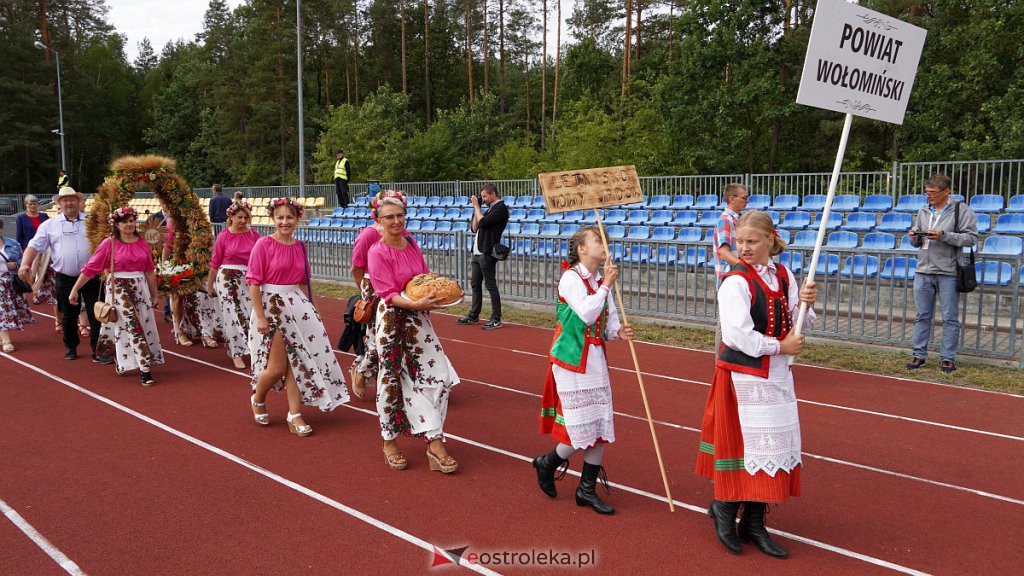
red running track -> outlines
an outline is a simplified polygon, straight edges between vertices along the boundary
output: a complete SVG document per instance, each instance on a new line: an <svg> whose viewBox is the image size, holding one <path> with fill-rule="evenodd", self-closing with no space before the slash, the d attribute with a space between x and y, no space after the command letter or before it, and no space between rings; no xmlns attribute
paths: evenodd
<svg viewBox="0 0 1024 576"><path fill-rule="evenodd" d="M435 326L463 382L453 391L446 430L461 470L450 477L428 471L420 442L402 441L411 468L393 473L382 460L372 400L356 400L330 414L305 411L315 436L301 439L287 433L284 398L273 393L268 401L273 425L263 430L250 421L248 377L231 369L225 351L168 345L168 363L154 371L160 385L143 389L133 374L118 378L109 367L60 359L61 348L47 317L14 338L19 351L0 357L6 416L0 420L0 497L87 574L384 573L466 573L450 565L431 569L431 545L481 552L552 550L596 554L595 574L665 574L779 570L796 574L863 574L886 572L949 574L1012 574L1023 564L1024 512L1024 412L1021 397L801 366L795 367L805 447L805 496L773 510L767 519L793 556L781 564L747 546L738 558L721 550L702 511L711 498L710 485L693 474L698 427L712 365L707 353L647 344L637 346L677 509L669 514L626 345L610 344L618 441L605 452L617 515L603 518L571 502L577 478L567 475L554 502L539 493L527 458L550 449L551 441L535 432L549 330L511 325L493 333L455 325L453 316L434 314ZM0 518L0 574L61 574L63 570L5 518ZM333 337L341 331L340 303L321 298L321 311ZM502 574L558 572L568 568L489 565L489 569ZM338 353L345 368L352 356ZM163 342L172 340L162 325Z"/></svg>

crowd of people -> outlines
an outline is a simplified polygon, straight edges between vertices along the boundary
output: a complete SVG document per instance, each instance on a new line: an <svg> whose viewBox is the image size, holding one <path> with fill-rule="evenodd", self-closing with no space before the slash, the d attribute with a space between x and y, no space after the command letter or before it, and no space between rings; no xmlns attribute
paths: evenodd
<svg viewBox="0 0 1024 576"><path fill-rule="evenodd" d="M714 233L719 319L716 367L705 408L695 470L715 485L709 512L718 539L727 550L738 554L743 541L753 542L766 555L784 559L789 553L769 536L765 524L766 506L801 494L801 436L790 359L803 350L804 338L794 327L801 301L809 306L804 328L813 323L817 290L811 278L800 286L792 272L771 259L787 248L766 212L744 212L747 188L735 183L724 190L728 207ZM275 232L263 238L249 226L253 207L237 195L230 203L218 202L226 224L215 240L208 277L192 292L171 298L175 343L188 347L197 336L208 346L224 346L236 368L251 366L251 411L258 426L271 424L265 399L272 388L287 395L287 429L302 438L314 432L301 416L304 406L329 411L349 401L348 385L312 296L308 248L294 236L303 216L302 204L283 197L268 203ZM34 322L27 301L56 305L67 361L76 359L80 338L88 335L93 361L113 365L118 373L138 370L143 386L154 385L153 369L164 361L155 315L162 305L152 250L136 233L137 212L127 207L111 211L108 220L114 232L92 252L86 237L83 195L66 186L53 198L61 212L50 220L38 212L38 199L27 198L28 211L18 219L18 241L5 238L1 255L10 273L0 274L0 337L6 354L15 350L9 333ZM423 442L428 469L450 475L460 463L446 450L444 431L450 395L460 380L434 329L429 313L443 306L439 295L412 300L403 289L412 278L430 271L422 250L405 226L408 198L398 190L382 190L371 200L372 223L358 235L350 268L362 301L372 303L355 340L358 354L349 372L353 396L364 398L368 383L374 383L384 461L394 471L408 468L410 461L397 443L403 434ZM621 323L612 295L620 271L609 259L607 243L599 226L578 230L569 241L557 289L556 322L539 414L540 432L556 441L552 450L533 459L538 486L547 497L558 498L557 485L574 455L582 451L582 473L575 494L576 504L607 516L616 510L597 494L599 482L609 489L602 455L615 438L611 381L605 349L608 342L634 339L634 328ZM972 211L964 205L948 210L949 179L938 174L926 187L929 204L920 214L914 241L928 255L920 260L915 289L919 309L911 370L924 364L935 294L949 307L955 252L977 240ZM501 327L500 300L494 278L496 247L509 216L494 185L485 185L474 205L473 307L459 324L477 323L482 305L482 283L489 289L493 308L486 330ZM954 370L956 324L947 320L941 356ZM169 238L161 257L174 259ZM80 312L89 324L79 331Z"/></svg>

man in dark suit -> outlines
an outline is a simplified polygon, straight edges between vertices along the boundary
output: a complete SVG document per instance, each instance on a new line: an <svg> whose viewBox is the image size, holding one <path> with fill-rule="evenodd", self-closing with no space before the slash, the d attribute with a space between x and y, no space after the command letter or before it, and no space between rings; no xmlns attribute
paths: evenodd
<svg viewBox="0 0 1024 576"><path fill-rule="evenodd" d="M226 211L231 204L231 199L222 194L222 188L220 184L213 184L212 189L213 194L209 204L209 216L211 223L224 223L227 219Z"/></svg>
<svg viewBox="0 0 1024 576"><path fill-rule="evenodd" d="M491 298L491 319L483 326L483 330L492 330L501 327L501 304L496 279L496 267L497 261L492 254L492 250L498 244L509 220L509 210L502 200L496 186L490 182L481 188L479 196L471 196L474 213L471 228L474 234L471 280L472 294L472 305L468 315L456 321L465 325L478 323L482 305L482 284L485 284ZM486 214L482 213L481 202L488 207Z"/></svg>

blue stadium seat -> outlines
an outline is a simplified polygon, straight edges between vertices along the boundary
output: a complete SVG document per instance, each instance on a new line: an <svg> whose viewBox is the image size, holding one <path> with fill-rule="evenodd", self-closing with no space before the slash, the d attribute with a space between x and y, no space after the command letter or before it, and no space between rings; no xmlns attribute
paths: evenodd
<svg viewBox="0 0 1024 576"><path fill-rule="evenodd" d="M308 225L311 227L316 227L320 226L321 219L319 218L313 217L315 218L311 218Z"/></svg>
<svg viewBox="0 0 1024 576"><path fill-rule="evenodd" d="M715 211L708 210L701 213L700 219L696 222L696 226L701 227L709 227L713 228L717 223L721 214Z"/></svg>
<svg viewBox="0 0 1024 576"><path fill-rule="evenodd" d="M964 201L964 196L961 194L959 194L954 193L949 196L950 201L960 201L960 202Z"/></svg>
<svg viewBox="0 0 1024 576"><path fill-rule="evenodd" d="M815 269L815 275L822 275L822 274L830 276L834 275L839 271L840 265L839 256L835 254L829 254L821 253Z"/></svg>
<svg viewBox="0 0 1024 576"><path fill-rule="evenodd" d="M650 246L645 244L641 245L633 245L630 249L629 253L624 256L623 261L633 263L643 263L648 261L650 257Z"/></svg>
<svg viewBox="0 0 1024 576"><path fill-rule="evenodd" d="M887 258L880 273L880 277L884 279L912 280L915 275L917 262L916 258L900 256L901 257Z"/></svg>
<svg viewBox="0 0 1024 576"><path fill-rule="evenodd" d="M564 224L561 229L561 234L564 238L564 236L570 236L576 233L581 227L579 224Z"/></svg>
<svg viewBox="0 0 1024 576"><path fill-rule="evenodd" d="M420 219L420 212L417 208L413 207L407 207L406 218L407 221L411 220Z"/></svg>
<svg viewBox="0 0 1024 576"><path fill-rule="evenodd" d="M893 210L897 212L904 212L916 214L919 210L927 204L926 196L922 195L902 195L898 200Z"/></svg>
<svg viewBox="0 0 1024 576"><path fill-rule="evenodd" d="M677 240L681 243L699 243L702 238L702 231L700 228L692 227L687 227L679 229Z"/></svg>
<svg viewBox="0 0 1024 576"><path fill-rule="evenodd" d="M984 234L988 233L991 229L991 214L976 214L977 222L977 230L979 234Z"/></svg>
<svg viewBox="0 0 1024 576"><path fill-rule="evenodd" d="M675 264L678 259L678 248L675 246L659 246L652 261L658 264Z"/></svg>
<svg viewBox="0 0 1024 576"><path fill-rule="evenodd" d="M628 212L628 217L621 223L625 225L639 225L646 224L649 219L649 213L645 210L632 210Z"/></svg>
<svg viewBox="0 0 1024 576"><path fill-rule="evenodd" d="M799 196L792 194L786 194L782 195L776 196L771 206L772 209L783 212L791 211L796 209L799 203Z"/></svg>
<svg viewBox="0 0 1024 576"><path fill-rule="evenodd" d="M647 223L652 226L663 226L669 224L672 220L674 213L670 210L656 210L651 213L650 217Z"/></svg>
<svg viewBox="0 0 1024 576"><path fill-rule="evenodd" d="M852 212L857 211L860 207L860 200L859 196L850 194L843 194L834 196L832 208L833 211L846 212Z"/></svg>
<svg viewBox="0 0 1024 576"><path fill-rule="evenodd" d="M471 219L474 214L474 210L471 208L460 208L458 219L467 221Z"/></svg>
<svg viewBox="0 0 1024 576"><path fill-rule="evenodd" d="M436 230L436 222L432 220L426 220L421 223L420 231L425 232L432 232Z"/></svg>
<svg viewBox="0 0 1024 576"><path fill-rule="evenodd" d="M678 227L689 227L696 223L698 216L697 212L693 210L682 210L676 212L671 222L672 225Z"/></svg>
<svg viewBox="0 0 1024 576"><path fill-rule="evenodd" d="M678 195L674 196L671 203L670 208L677 210L688 209L692 207L694 203L694 199L692 195L684 194L686 195Z"/></svg>
<svg viewBox="0 0 1024 576"><path fill-rule="evenodd" d="M340 208L334 208L332 213L332 217L344 217L347 209L346 208L342 208L338 207ZM354 211L355 209L353 206L352 210Z"/></svg>
<svg viewBox="0 0 1024 576"><path fill-rule="evenodd" d="M610 246L612 256L612 260L617 261L621 261L625 255L625 248L621 243L617 243Z"/></svg>
<svg viewBox="0 0 1024 576"><path fill-rule="evenodd" d="M839 249L849 249L856 248L858 243L858 237L855 233L844 231L838 231L828 235L825 247Z"/></svg>
<svg viewBox="0 0 1024 576"><path fill-rule="evenodd" d="M511 252L518 255L526 255L533 254L534 252L532 239L526 238L517 238L510 245Z"/></svg>
<svg viewBox="0 0 1024 576"><path fill-rule="evenodd" d="M567 212L562 215L562 220L563 224L576 224L580 222L585 216L583 211L570 211L572 212Z"/></svg>
<svg viewBox="0 0 1024 576"><path fill-rule="evenodd" d="M840 228L842 224L842 214L835 212L830 212L829 217L826 223L826 230L836 230ZM819 227L822 214L820 213L815 215L810 227L815 229Z"/></svg>
<svg viewBox="0 0 1024 576"><path fill-rule="evenodd" d="M446 209L444 219L449 221L453 221L461 219L461 209L459 208L452 207Z"/></svg>
<svg viewBox="0 0 1024 576"><path fill-rule="evenodd" d="M534 208L544 208L545 206L543 197L538 195L538 196L530 196L531 202L531 206Z"/></svg>
<svg viewBox="0 0 1024 576"><path fill-rule="evenodd" d="M708 229L705 233L702 243L713 246L714 244L714 229Z"/></svg>
<svg viewBox="0 0 1024 576"><path fill-rule="evenodd" d="M517 235L521 233L521 223L517 222L510 222L506 227L505 233L511 235Z"/></svg>
<svg viewBox="0 0 1024 576"><path fill-rule="evenodd" d="M1022 249L1024 249L1024 241L1021 237L1009 236L989 236L984 242L981 252L983 254L991 254L1017 256L1022 254Z"/></svg>
<svg viewBox="0 0 1024 576"><path fill-rule="evenodd" d="M530 222L539 222L543 220L546 214L546 212L542 209L534 208L527 211L527 215L525 221Z"/></svg>
<svg viewBox="0 0 1024 576"><path fill-rule="evenodd" d="M422 196L412 196L409 200L409 206L425 206L426 202L426 198Z"/></svg>
<svg viewBox="0 0 1024 576"><path fill-rule="evenodd" d="M1001 195L989 194L979 194L972 197L969 202L969 206L977 213L995 213L1002 212L1004 208L1004 200Z"/></svg>
<svg viewBox="0 0 1024 576"><path fill-rule="evenodd" d="M810 225L811 219L810 214L806 212L788 212L779 227L781 228L791 230L802 230L806 228Z"/></svg>
<svg viewBox="0 0 1024 576"><path fill-rule="evenodd" d="M542 223L552 223L559 224L563 221L564 213L547 213L545 210L545 214L542 220Z"/></svg>
<svg viewBox="0 0 1024 576"><path fill-rule="evenodd" d="M906 213L898 213L894 212L892 213L883 214L881 222L877 227L877 231L894 232L906 232L913 224L913 215Z"/></svg>
<svg viewBox="0 0 1024 576"><path fill-rule="evenodd" d="M468 196L457 196L455 202L454 206L459 207L472 207L470 200ZM507 207L507 202L506 205Z"/></svg>
<svg viewBox="0 0 1024 576"><path fill-rule="evenodd" d="M584 212L584 216L578 221L582 225L593 225L597 223L596 210L588 210ZM601 210L601 215L603 220L608 211L604 210Z"/></svg>
<svg viewBox="0 0 1024 576"><path fill-rule="evenodd" d="M427 198L425 205L431 207L436 207L440 206L440 197L435 196L431 196Z"/></svg>
<svg viewBox="0 0 1024 576"><path fill-rule="evenodd" d="M866 232L872 230L876 224L876 215L869 213L853 213L848 216L846 223L843 224L842 229L850 231L862 231Z"/></svg>
<svg viewBox="0 0 1024 576"><path fill-rule="evenodd" d="M649 209L655 210L664 209L669 207L671 200L668 195L655 195L650 197L647 205Z"/></svg>
<svg viewBox="0 0 1024 576"><path fill-rule="evenodd" d="M794 241L789 247L801 248L805 247L812 248L814 247L818 231L806 230L804 231L798 231L795 236Z"/></svg>
<svg viewBox="0 0 1024 576"><path fill-rule="evenodd" d="M469 231L469 223L466 221L457 221L452 224L452 231Z"/></svg>
<svg viewBox="0 0 1024 576"><path fill-rule="evenodd" d="M1000 215L997 219L996 224L993 230L994 234L1024 234L1024 214L1018 213L1009 213Z"/></svg>
<svg viewBox="0 0 1024 576"><path fill-rule="evenodd" d="M895 236L892 234L880 232L866 234L862 240L861 247L866 250L870 250L885 251L894 250L896 243Z"/></svg>
<svg viewBox="0 0 1024 576"><path fill-rule="evenodd" d="M789 244L791 237L790 231L777 229L776 232L782 240Z"/></svg>
<svg viewBox="0 0 1024 576"><path fill-rule="evenodd" d="M918 248L913 246L911 243L912 237L910 234L905 234L901 239L899 246L897 247L897 251L912 252L917 252Z"/></svg>
<svg viewBox="0 0 1024 576"><path fill-rule="evenodd" d="M766 211L766 212L772 220L773 224L777 227L779 226L782 220L782 217L780 212L772 210Z"/></svg>
<svg viewBox="0 0 1024 576"><path fill-rule="evenodd" d="M692 247L687 247L677 260L677 264L681 265L685 265L693 267L701 267L705 266L707 258L707 248L703 247Z"/></svg>
<svg viewBox="0 0 1024 576"><path fill-rule="evenodd" d="M536 249L537 255L543 257L554 257L557 253L557 249L556 240L552 239L542 239L537 242Z"/></svg>
<svg viewBox="0 0 1024 576"><path fill-rule="evenodd" d="M341 220L335 219L337 220L331 220L327 225L334 228L354 228L356 225L354 219L349 219Z"/></svg>
<svg viewBox="0 0 1024 576"><path fill-rule="evenodd" d="M1019 194L1010 198L1008 204L1006 208L1006 213L1024 213L1024 194Z"/></svg>
<svg viewBox="0 0 1024 576"><path fill-rule="evenodd" d="M650 239L651 231L650 227L646 226L633 226L628 229L627 238L631 239L640 240L646 240Z"/></svg>
<svg viewBox="0 0 1024 576"><path fill-rule="evenodd" d="M877 194L867 196L864 200L863 206L859 209L863 212L888 212L892 210L893 202L892 197L888 195Z"/></svg>
<svg viewBox="0 0 1024 576"><path fill-rule="evenodd" d="M625 238L626 234L626 228L621 225L612 225L606 227L606 234L608 238L613 239L621 239Z"/></svg>
<svg viewBox="0 0 1024 576"><path fill-rule="evenodd" d="M431 209L428 218L432 220L444 220L446 216L446 208L435 207Z"/></svg>
<svg viewBox="0 0 1024 576"><path fill-rule="evenodd" d="M627 217L627 211L620 209L607 210L607 213L602 215L603 221L606 224L621 224Z"/></svg>
<svg viewBox="0 0 1024 576"><path fill-rule="evenodd" d="M795 274L797 274L803 270L803 257L801 253L797 252L791 252L787 251L779 254L779 263L781 264Z"/></svg>
<svg viewBox="0 0 1024 576"><path fill-rule="evenodd" d="M1011 284L1014 278L1012 266L1008 263L1004 262L990 261L980 261L975 263L976 276L979 284L1005 286Z"/></svg>
<svg viewBox="0 0 1024 576"><path fill-rule="evenodd" d="M675 240L676 229L672 227L663 226L654 228L650 237L654 240Z"/></svg>
<svg viewBox="0 0 1024 576"><path fill-rule="evenodd" d="M522 224L521 234L526 235L540 235L540 224L535 222L530 222Z"/></svg>
<svg viewBox="0 0 1024 576"><path fill-rule="evenodd" d="M694 205L694 209L699 210L712 210L718 208L718 196L714 194L705 194L697 197Z"/></svg>
<svg viewBox="0 0 1024 576"><path fill-rule="evenodd" d="M545 223L541 229L540 234L546 236L558 236L560 233L560 228L559 224L551 223Z"/></svg>
<svg viewBox="0 0 1024 576"><path fill-rule="evenodd" d="M823 210L826 198L826 195L820 194L809 194L804 196L799 210L810 212L819 212Z"/></svg>
<svg viewBox="0 0 1024 576"><path fill-rule="evenodd" d="M748 199L747 210L765 210L771 205L771 198L769 195L761 194L757 194L753 195L750 195Z"/></svg>
<svg viewBox="0 0 1024 576"><path fill-rule="evenodd" d="M879 272L879 260L876 256L860 254L855 254L846 258L840 271L840 275L845 277L868 278L874 278Z"/></svg>
<svg viewBox="0 0 1024 576"><path fill-rule="evenodd" d="M452 229L452 221L438 221L436 225L435 230L439 232L450 232Z"/></svg>
<svg viewBox="0 0 1024 576"><path fill-rule="evenodd" d="M440 196L439 206L448 208L449 207L454 207L456 203L455 197L451 196Z"/></svg>

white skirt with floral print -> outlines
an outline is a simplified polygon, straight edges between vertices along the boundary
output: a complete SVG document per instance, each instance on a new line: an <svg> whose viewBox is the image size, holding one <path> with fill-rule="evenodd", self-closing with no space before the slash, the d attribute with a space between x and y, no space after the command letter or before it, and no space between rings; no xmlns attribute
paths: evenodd
<svg viewBox="0 0 1024 576"><path fill-rule="evenodd" d="M143 272L116 272L107 278L105 302L113 305L117 312L117 321L102 324L96 352L114 357L117 374L121 374L136 369L147 372L164 361L147 281Z"/></svg>
<svg viewBox="0 0 1024 576"><path fill-rule="evenodd" d="M252 313L252 301L245 280L245 267L237 267L224 265L219 268L216 278L217 301L224 338L227 343L228 356L235 357L249 356L249 319Z"/></svg>

